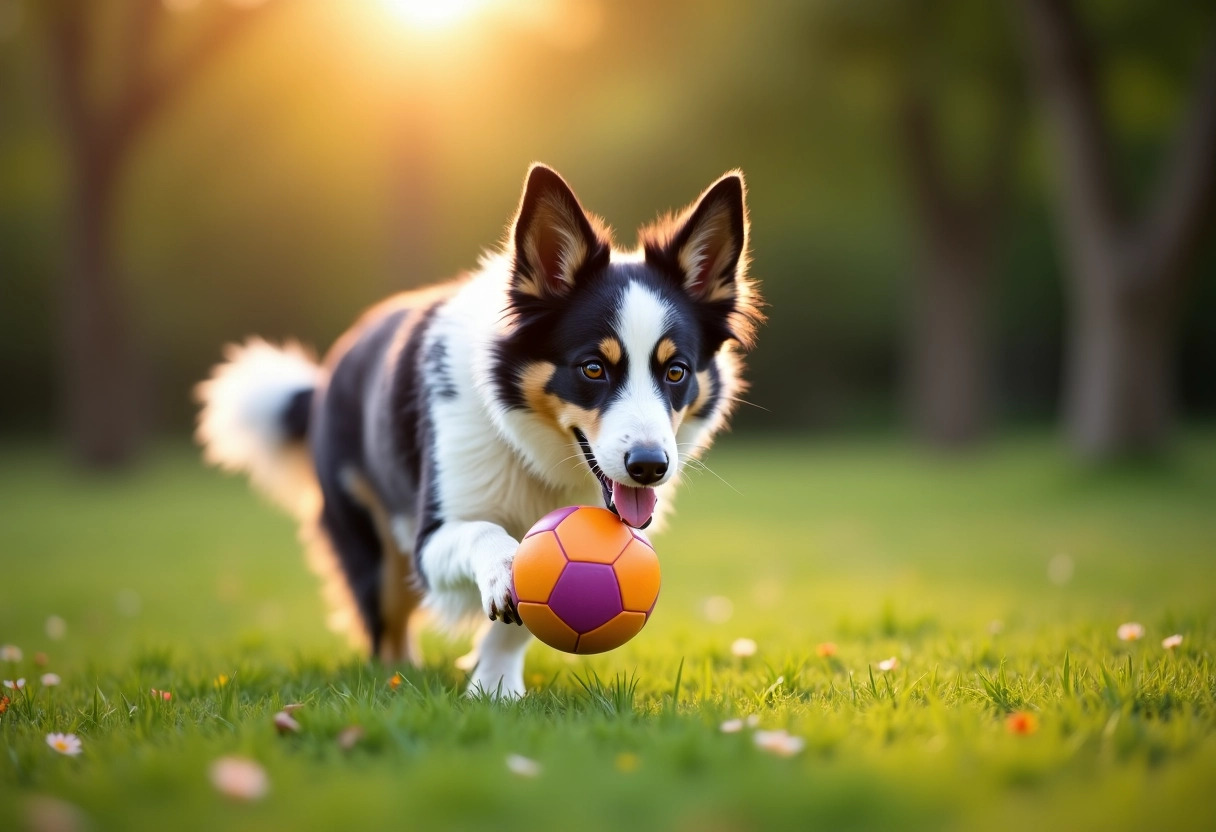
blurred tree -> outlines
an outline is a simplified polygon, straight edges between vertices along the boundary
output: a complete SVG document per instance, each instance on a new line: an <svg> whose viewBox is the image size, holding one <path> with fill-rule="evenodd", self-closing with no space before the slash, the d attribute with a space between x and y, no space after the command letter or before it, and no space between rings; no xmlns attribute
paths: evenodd
<svg viewBox="0 0 1216 832"><path fill-rule="evenodd" d="M1119 199L1112 133L1104 116L1096 63L1076 9L1069 0L1017 0L1023 13L1028 59L1042 99L1053 148L1059 234L1066 248L1071 284L1071 320L1066 360L1066 409L1071 442L1085 455L1099 457L1158 449L1172 424L1174 405L1174 369L1180 299L1216 193L1216 32L1212 33L1186 117L1148 203L1139 216L1132 216ZM1173 24L1193 24L1189 14L1171 14Z"/></svg>
<svg viewBox="0 0 1216 832"><path fill-rule="evenodd" d="M984 433L989 413L990 356L988 307L1015 160L1024 121L1024 93L1004 16L988 5L955 0L873 0L825 4L829 14L820 24L824 53L838 66L852 66L854 72L877 71L884 109L881 117L897 145L916 234L917 261L912 269L907 322L906 394L915 429L928 441L945 447L969 443Z"/></svg>
<svg viewBox="0 0 1216 832"><path fill-rule="evenodd" d="M134 151L152 123L262 14L261 8L213 10L209 24L169 65L156 66L155 47L167 35L172 15L165 0L134 0L121 4L100 4L79 0L57 0L44 9L64 147L69 157L69 204L65 237L69 250L60 296L61 408L70 448L76 460L89 467L112 467L130 460L146 421L140 411L143 395L137 382L128 306L114 240L118 190ZM102 64L115 67L108 95L98 95L97 82ZM103 42L111 24L118 30L114 43Z"/></svg>

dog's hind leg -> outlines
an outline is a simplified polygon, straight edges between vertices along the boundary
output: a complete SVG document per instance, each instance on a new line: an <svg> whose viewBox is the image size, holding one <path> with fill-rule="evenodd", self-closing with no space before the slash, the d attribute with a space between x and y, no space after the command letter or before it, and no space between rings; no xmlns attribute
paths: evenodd
<svg viewBox="0 0 1216 832"><path fill-rule="evenodd" d="M371 518L360 506L340 494L326 493L319 524L340 566L374 656L378 655L382 641L382 623L380 582L381 576L382 546Z"/></svg>
<svg viewBox="0 0 1216 832"><path fill-rule="evenodd" d="M344 472L343 485L348 494L365 510L372 521L381 547L381 565L379 587L379 630L376 654L381 661L387 663L408 662L416 667L421 663L417 621L410 623L422 600L414 565L413 553L402 544L412 543L412 524L403 516L391 518L367 479L352 469Z"/></svg>

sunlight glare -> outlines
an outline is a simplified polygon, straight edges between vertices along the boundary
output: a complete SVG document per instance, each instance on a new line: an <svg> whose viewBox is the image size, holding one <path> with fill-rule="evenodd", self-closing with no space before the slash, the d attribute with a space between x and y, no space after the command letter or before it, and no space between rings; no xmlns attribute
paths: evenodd
<svg viewBox="0 0 1216 832"><path fill-rule="evenodd" d="M387 9L402 22L417 29L435 32L452 28L468 20L489 4L490 0L382 0Z"/></svg>

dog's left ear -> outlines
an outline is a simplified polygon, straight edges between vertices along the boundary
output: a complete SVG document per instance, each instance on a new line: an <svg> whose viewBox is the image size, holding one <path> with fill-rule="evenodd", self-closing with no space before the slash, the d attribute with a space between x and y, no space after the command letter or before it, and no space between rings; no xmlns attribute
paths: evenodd
<svg viewBox="0 0 1216 832"><path fill-rule="evenodd" d="M514 270L511 287L517 292L538 299L560 297L571 289L579 275L601 261L606 263L610 245L602 238L598 223L583 210L572 190L557 172L541 163L530 168L512 232L514 252Z"/></svg>
<svg viewBox="0 0 1216 832"><path fill-rule="evenodd" d="M734 171L724 175L707 189L700 197L674 220L668 220L643 233L643 244L648 262L679 278L683 287L695 300L713 303L735 300L745 268L748 234L744 181L741 172Z"/></svg>

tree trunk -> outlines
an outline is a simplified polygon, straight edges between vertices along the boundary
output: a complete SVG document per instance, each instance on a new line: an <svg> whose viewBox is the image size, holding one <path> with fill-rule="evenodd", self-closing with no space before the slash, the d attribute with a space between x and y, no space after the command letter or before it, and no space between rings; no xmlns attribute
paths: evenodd
<svg viewBox="0 0 1216 832"><path fill-rule="evenodd" d="M113 225L117 165L97 148L76 143L68 231L69 248L65 279L60 295L62 388L61 411L70 451L77 462L91 468L115 467L129 461L136 448L140 430L123 289L114 252Z"/></svg>
<svg viewBox="0 0 1216 832"><path fill-rule="evenodd" d="M1150 281L1137 292L1129 289L1123 275L1095 274L1092 264L1077 282L1069 332L1065 382L1067 425L1070 440L1080 453L1093 459L1128 454L1149 454L1160 450L1173 424L1175 349L1174 305L1159 281Z"/></svg>
<svg viewBox="0 0 1216 832"><path fill-rule="evenodd" d="M1112 139L1102 116L1097 70L1074 5L1068 0L1020 0L1030 61L1044 101L1055 149L1058 189L1059 222L1069 263L1072 298L1065 386L1068 432L1076 450L1093 459L1156 452L1164 443L1173 421L1177 307L1192 259L1209 221L1216 185L1216 31L1200 64L1194 96L1147 210L1134 218L1120 206L1110 161Z"/></svg>
<svg viewBox="0 0 1216 832"><path fill-rule="evenodd" d="M949 447L961 446L978 438L984 431L988 415L985 364L986 304L989 264L981 252L961 241L947 248L937 244L927 253L912 298L909 358L910 403L917 432L934 444Z"/></svg>

